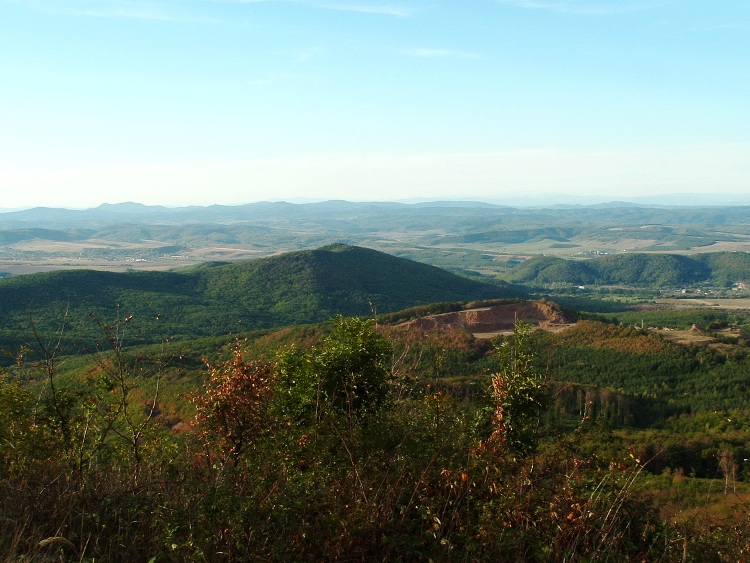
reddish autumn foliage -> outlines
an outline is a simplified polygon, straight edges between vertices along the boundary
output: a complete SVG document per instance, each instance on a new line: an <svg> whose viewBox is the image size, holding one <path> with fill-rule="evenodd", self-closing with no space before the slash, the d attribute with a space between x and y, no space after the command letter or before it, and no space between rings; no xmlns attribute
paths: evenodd
<svg viewBox="0 0 750 563"><path fill-rule="evenodd" d="M262 434L263 430L267 428L267 408L273 393L272 382L272 371L269 365L253 361L245 361L239 342L234 349L234 358L217 367L208 365L209 375L203 394L192 397L197 409L197 421L201 436L209 449L217 449L220 455L231 455L235 463L246 447Z"/></svg>

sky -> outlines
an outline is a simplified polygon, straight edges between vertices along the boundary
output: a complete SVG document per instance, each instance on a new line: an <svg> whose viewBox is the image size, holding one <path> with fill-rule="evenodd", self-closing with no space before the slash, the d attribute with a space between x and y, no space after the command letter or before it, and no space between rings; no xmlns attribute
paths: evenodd
<svg viewBox="0 0 750 563"><path fill-rule="evenodd" d="M750 1L741 0L0 0L0 209L45 206L80 208L130 201L153 205L232 205L268 200L337 199L364 200L471 199L502 203L524 197L548 200L567 197L613 200L663 196L679 201L687 194L750 195Z"/></svg>

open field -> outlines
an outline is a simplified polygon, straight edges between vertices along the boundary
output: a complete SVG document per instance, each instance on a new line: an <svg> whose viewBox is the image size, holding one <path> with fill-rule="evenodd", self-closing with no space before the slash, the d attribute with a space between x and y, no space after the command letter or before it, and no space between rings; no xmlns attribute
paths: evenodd
<svg viewBox="0 0 750 563"><path fill-rule="evenodd" d="M677 344L688 345L692 344L697 345L702 345L709 344L715 341L715 338L710 335L706 335L700 332L688 330L661 329L656 331L669 341Z"/></svg>
<svg viewBox="0 0 750 563"><path fill-rule="evenodd" d="M356 203L336 201L311 204L265 203L236 206L165 209L128 203L80 211L42 208L13 213L0 213L0 272L14 274L65 268L88 268L119 271L131 269L163 270L214 260L241 260L340 243L367 247L454 271L497 277L520 259L542 255L573 259L584 259L610 254L650 252L685 254L725 251L747 252L750 247L750 229L745 208L737 207L652 208L628 204L550 208L515 208L470 202L437 202L413 205L389 203Z"/></svg>
<svg viewBox="0 0 750 563"><path fill-rule="evenodd" d="M211 261L235 261L266 257L279 253L275 251L260 251L239 245L196 248L172 254L162 251L167 245L157 241L130 242L126 241L102 241L98 240L70 242L36 240L0 248L0 271L13 275L17 275L66 269L89 269L118 272L137 270L165 271Z"/></svg>
<svg viewBox="0 0 750 563"><path fill-rule="evenodd" d="M720 298L715 299L708 297L704 298L672 299L656 299L657 304L664 304L674 308L693 309L706 307L727 310L750 310L750 298L736 298L732 299Z"/></svg>

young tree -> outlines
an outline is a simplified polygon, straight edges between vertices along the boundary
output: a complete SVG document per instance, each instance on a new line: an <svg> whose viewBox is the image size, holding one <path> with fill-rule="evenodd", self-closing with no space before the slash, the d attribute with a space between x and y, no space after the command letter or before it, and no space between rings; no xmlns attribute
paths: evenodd
<svg viewBox="0 0 750 563"><path fill-rule="evenodd" d="M492 375L492 390L495 407L495 427L493 437L498 440L503 441L516 453L523 455L535 452L538 442L538 432L541 414L548 404L549 400L545 375L534 370L529 344L531 329L529 325L517 319L514 328L513 335L502 343L498 349L498 356L501 367L500 371Z"/></svg>
<svg viewBox="0 0 750 563"><path fill-rule="evenodd" d="M134 465L133 477L136 482L147 450L146 446L148 434L153 430L153 422L158 405L162 365L161 359L147 359L138 354L127 353L126 344L126 337L132 327L133 315L121 316L118 307L118 314L114 321L108 323L91 315L105 340L105 344L97 343L95 357L97 385L104 394L97 401L95 412L88 412L89 424L98 431L98 443L102 445L109 441L110 434L116 436ZM134 397L144 392L146 380L152 380L153 390L144 410Z"/></svg>
<svg viewBox="0 0 750 563"><path fill-rule="evenodd" d="M353 419L359 420L368 414L375 413L385 402L387 394L387 379L390 367L391 347L386 339L373 330L372 321L355 318L346 318L339 316L334 319L334 329L319 347L303 352L292 349L280 355L278 366L280 394L284 411L291 418L318 419L326 412L344 413Z"/></svg>
<svg viewBox="0 0 750 563"><path fill-rule="evenodd" d="M25 469L28 458L38 454L42 458L45 445L41 433L34 423L34 397L16 382L9 381L7 375L0 373L0 475L4 477Z"/></svg>

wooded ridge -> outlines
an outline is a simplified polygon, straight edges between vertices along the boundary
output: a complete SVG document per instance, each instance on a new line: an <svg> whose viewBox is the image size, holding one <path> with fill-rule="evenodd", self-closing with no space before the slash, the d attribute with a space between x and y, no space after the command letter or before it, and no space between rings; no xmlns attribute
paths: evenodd
<svg viewBox="0 0 750 563"><path fill-rule="evenodd" d="M750 253L740 252L718 252L689 255L666 254L624 253L597 257L586 260L573 260L550 256L540 256L532 258L512 268L504 277L509 281L534 285L566 284L579 285L610 285L639 287L643 288L688 286L692 284L710 284L720 287L731 287L734 283L750 283Z"/></svg>
<svg viewBox="0 0 750 563"><path fill-rule="evenodd" d="M95 337L92 324L86 320L87 315L102 319L132 316L138 317L140 331L134 343L145 343L235 333L251 329L320 322L337 314L371 316L434 302L474 300L518 296L519 290L508 285L481 283L426 265L365 248L337 244L314 250L292 252L273 257L233 263L208 263L178 271L167 272L149 271L116 273L90 270L69 270L18 276L0 280L0 334L5 349L16 348L31 337L30 327L53 333L65 323L75 328L76 338L85 341Z"/></svg>

